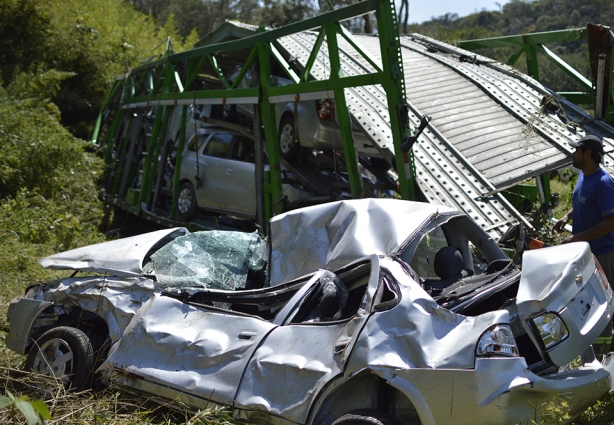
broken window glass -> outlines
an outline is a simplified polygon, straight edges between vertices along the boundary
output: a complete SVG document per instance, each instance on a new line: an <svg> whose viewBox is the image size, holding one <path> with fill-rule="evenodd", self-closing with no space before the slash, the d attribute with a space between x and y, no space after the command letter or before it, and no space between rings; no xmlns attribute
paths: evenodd
<svg viewBox="0 0 614 425"><path fill-rule="evenodd" d="M249 233L230 231L214 231L193 232L175 239L151 255L151 260L144 268L146 274L154 275L158 283L165 286L184 287L199 287L228 290L235 290L241 288L245 288L249 274L263 270L267 262L268 251L266 242L256 233Z"/></svg>

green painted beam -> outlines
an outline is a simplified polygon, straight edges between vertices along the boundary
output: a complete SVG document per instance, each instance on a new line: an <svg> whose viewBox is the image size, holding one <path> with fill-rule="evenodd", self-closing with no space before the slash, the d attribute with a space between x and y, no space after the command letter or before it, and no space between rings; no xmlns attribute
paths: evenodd
<svg viewBox="0 0 614 425"><path fill-rule="evenodd" d="M545 46L541 45L537 45L536 49L542 53L552 62L564 72L576 81L581 84L582 87L587 90L592 91L592 82L586 78L576 70L570 66L559 57L553 52Z"/></svg>
<svg viewBox="0 0 614 425"><path fill-rule="evenodd" d="M559 95L565 98L575 104L580 105L594 105L595 101L594 97L591 93L575 92L558 92Z"/></svg>
<svg viewBox="0 0 614 425"><path fill-rule="evenodd" d="M335 102L335 109L337 116L342 140L344 157L346 165L352 196L354 198L359 198L363 196L363 189L361 173L358 168L358 157L355 149L351 127L351 123L346 101L343 85L337 83L341 78L343 74L342 70L337 38L337 27L333 24L329 24L324 27L326 34L331 69L329 82L334 86Z"/></svg>
<svg viewBox="0 0 614 425"><path fill-rule="evenodd" d="M522 46L528 44L543 44L583 40L587 40L587 32L585 28L580 29L574 29L544 32L520 35L506 36L472 40L466 40L458 42L459 47L469 50L474 50L482 48L494 48L505 47Z"/></svg>

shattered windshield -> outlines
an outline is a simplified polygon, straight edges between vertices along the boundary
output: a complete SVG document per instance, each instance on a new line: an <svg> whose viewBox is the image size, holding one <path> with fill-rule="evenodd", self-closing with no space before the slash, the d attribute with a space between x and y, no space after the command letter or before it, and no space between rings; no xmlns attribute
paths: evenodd
<svg viewBox="0 0 614 425"><path fill-rule="evenodd" d="M182 287L199 287L228 290L235 290L241 288L245 288L249 273L263 270L267 262L268 251L266 242L256 233L249 233L230 231L203 231L185 235L175 239L151 255L150 260L144 267L144 273L155 276L157 282L165 286Z"/></svg>

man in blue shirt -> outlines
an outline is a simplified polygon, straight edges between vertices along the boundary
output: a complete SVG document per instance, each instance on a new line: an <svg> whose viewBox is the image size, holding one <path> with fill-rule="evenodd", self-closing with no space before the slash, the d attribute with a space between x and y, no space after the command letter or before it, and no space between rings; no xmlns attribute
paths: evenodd
<svg viewBox="0 0 614 425"><path fill-rule="evenodd" d="M598 258L608 277L614 284L614 181L610 175L600 167L601 157L603 150L602 142L597 136L589 135L576 142L569 142L576 151L572 154L573 166L581 170L572 197L572 209L563 216L554 226L553 231L562 232L567 221L572 221L572 235L566 238L563 243L582 241L588 242L594 255ZM612 268L608 271L610 261Z"/></svg>
<svg viewBox="0 0 614 425"><path fill-rule="evenodd" d="M576 142L568 143L576 149L572 155L573 166L580 170L575 188L572 197L572 209L554 224L553 230L561 233L567 222L572 221L572 235L564 239L563 243L585 241L589 243L592 252L597 258L609 282L614 285L614 181L610 175L600 167L601 157L603 153L603 145L601 139L593 135L589 135ZM599 338L595 345L602 344L609 347L609 338ZM608 334L612 328L604 330L604 334Z"/></svg>

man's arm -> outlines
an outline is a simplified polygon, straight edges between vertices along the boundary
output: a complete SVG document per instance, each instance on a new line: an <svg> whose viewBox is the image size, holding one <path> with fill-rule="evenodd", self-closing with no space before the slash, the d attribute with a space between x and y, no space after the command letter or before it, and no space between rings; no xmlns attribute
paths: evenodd
<svg viewBox="0 0 614 425"><path fill-rule="evenodd" d="M562 218L557 221L553 227L553 232L557 232L560 233L564 231L564 226L570 221L572 217L573 209L570 209Z"/></svg>
<svg viewBox="0 0 614 425"><path fill-rule="evenodd" d="M601 237L614 230L614 214L606 217L601 221L592 227L584 231L574 235L567 237L562 243L576 242L583 241L587 241Z"/></svg>

